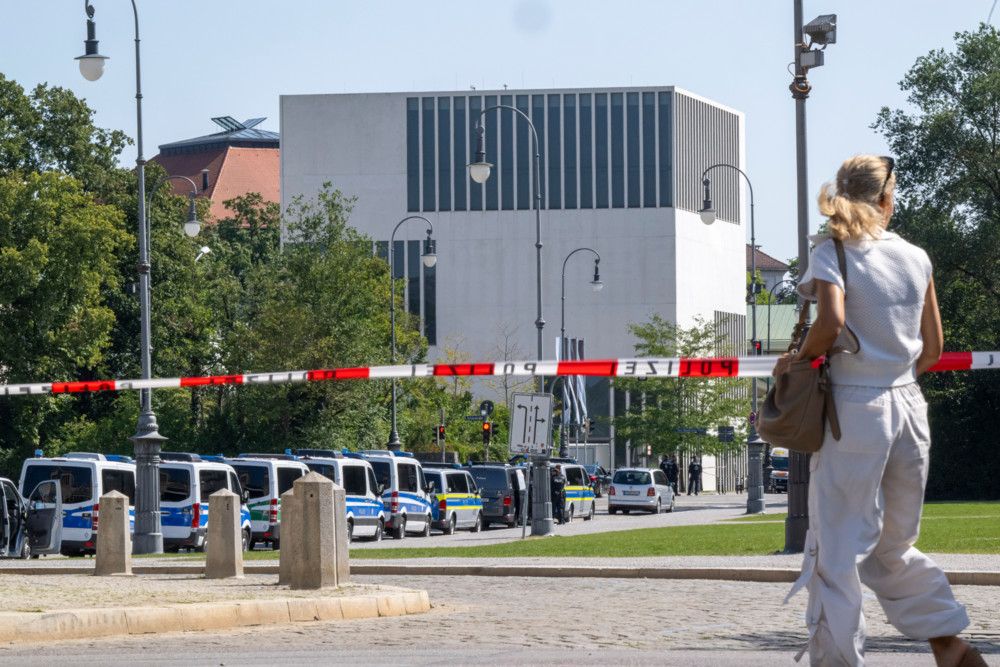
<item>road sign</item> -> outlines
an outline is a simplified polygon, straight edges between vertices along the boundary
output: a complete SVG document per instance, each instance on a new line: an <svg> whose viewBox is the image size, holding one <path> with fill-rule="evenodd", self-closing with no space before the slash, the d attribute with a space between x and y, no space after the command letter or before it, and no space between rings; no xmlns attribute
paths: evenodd
<svg viewBox="0 0 1000 667"><path fill-rule="evenodd" d="M756 413L752 411L749 415L749 423L752 425L756 423Z"/></svg>
<svg viewBox="0 0 1000 667"><path fill-rule="evenodd" d="M707 428L675 428L674 431L678 433L696 433L700 435L703 435L707 433Z"/></svg>
<svg viewBox="0 0 1000 667"><path fill-rule="evenodd" d="M509 451L513 454L547 455L552 449L552 424L553 398L551 394L533 393L516 393L512 395L511 410L511 425L509 431Z"/></svg>
<svg viewBox="0 0 1000 667"><path fill-rule="evenodd" d="M733 426L721 425L717 427L717 437L719 442L734 442L735 436L735 429Z"/></svg>
<svg viewBox="0 0 1000 667"><path fill-rule="evenodd" d="M463 418L467 421L483 421L487 418L483 415L468 415Z"/></svg>
<svg viewBox="0 0 1000 667"><path fill-rule="evenodd" d="M488 416L494 412L494 405L492 401L488 400L481 401L480 409L481 415Z"/></svg>

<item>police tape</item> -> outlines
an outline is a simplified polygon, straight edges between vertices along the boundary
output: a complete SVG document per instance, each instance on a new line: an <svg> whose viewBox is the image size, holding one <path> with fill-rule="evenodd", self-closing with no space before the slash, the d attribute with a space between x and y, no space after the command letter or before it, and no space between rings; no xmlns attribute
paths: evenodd
<svg viewBox="0 0 1000 667"><path fill-rule="evenodd" d="M698 358L675 357L564 361L512 361L464 364L422 364L243 374L180 378L115 380L0 385L0 395L10 396L53 393L73 393L231 385L251 386L336 380L369 379L406 379L455 376L559 376L574 375L628 378L758 378L770 376L779 356ZM939 361L930 371L980 370L1000 368L1000 351L944 353Z"/></svg>

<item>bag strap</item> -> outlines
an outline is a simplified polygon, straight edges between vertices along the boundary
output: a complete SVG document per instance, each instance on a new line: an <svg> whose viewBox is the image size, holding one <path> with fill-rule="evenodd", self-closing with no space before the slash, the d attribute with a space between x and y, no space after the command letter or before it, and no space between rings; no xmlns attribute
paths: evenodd
<svg viewBox="0 0 1000 667"><path fill-rule="evenodd" d="M806 301L801 309L798 321L793 329L790 343L788 351L796 350L798 345L804 338L807 317L809 310L808 301ZM843 278L845 299L846 299L847 276L846 257L843 242L839 239L832 239L834 243L838 261L838 267Z"/></svg>

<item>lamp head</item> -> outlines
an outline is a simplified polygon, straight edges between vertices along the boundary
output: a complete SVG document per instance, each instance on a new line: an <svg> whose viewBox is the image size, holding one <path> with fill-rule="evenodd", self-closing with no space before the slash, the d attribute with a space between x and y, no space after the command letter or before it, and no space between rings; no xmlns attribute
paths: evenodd
<svg viewBox="0 0 1000 667"><path fill-rule="evenodd" d="M82 75L87 81L97 81L103 74L105 66L105 62L108 58L98 53L98 41L96 38L96 26L94 21L88 18L87 25L87 33L88 37L85 41L85 54L76 58L79 62L79 68ZM92 18L93 12L93 8L88 6L88 13Z"/></svg>
<svg viewBox="0 0 1000 667"><path fill-rule="evenodd" d="M600 276L599 271L599 260L595 260L595 264L594 277L591 283L594 293L600 292L603 288L603 283Z"/></svg>
<svg viewBox="0 0 1000 667"><path fill-rule="evenodd" d="M196 256L195 261L196 262L201 259L205 255L211 252L211 248L208 246L202 246L200 250L198 255Z"/></svg>
<svg viewBox="0 0 1000 667"><path fill-rule="evenodd" d="M190 205L188 219L184 224L184 230L187 236L194 238L199 234L201 222L197 219L195 201L193 195L190 199Z"/></svg>
<svg viewBox="0 0 1000 667"><path fill-rule="evenodd" d="M471 178L477 183L484 184L489 177L493 165L487 162L486 158L484 137L485 129L482 124L477 122L476 128L477 134L477 148L474 154L474 161L468 165Z"/></svg>
<svg viewBox="0 0 1000 667"><path fill-rule="evenodd" d="M705 198L703 202L703 207L699 212L701 220L705 225L709 225L713 224L716 218L716 212L713 207L710 190L710 180L706 178L702 181L705 188Z"/></svg>
<svg viewBox="0 0 1000 667"><path fill-rule="evenodd" d="M436 241L433 240L431 236L431 231L429 228L427 232L427 237L424 242L423 248L422 261L425 267L430 268L435 266L437 260L436 253Z"/></svg>

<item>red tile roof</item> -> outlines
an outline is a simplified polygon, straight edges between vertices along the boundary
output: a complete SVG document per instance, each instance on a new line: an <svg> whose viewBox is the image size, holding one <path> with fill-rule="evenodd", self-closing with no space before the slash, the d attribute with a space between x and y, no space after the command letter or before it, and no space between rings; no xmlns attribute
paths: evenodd
<svg viewBox="0 0 1000 667"><path fill-rule="evenodd" d="M778 260L762 252L758 248L756 251L756 266L757 270L779 270L786 271L789 269L789 265ZM751 265L751 247L748 243L746 246L746 266L749 271Z"/></svg>
<svg viewBox="0 0 1000 667"><path fill-rule="evenodd" d="M260 193L266 202L280 202L280 181L279 176L280 150L272 149L228 147L222 149L203 152L164 156L158 155L151 160L159 164L171 175L186 176L196 183L199 190L198 196L211 199L209 219L219 219L227 217L230 213L224 206L223 201L252 192ZM186 181L175 179L170 181L173 193L187 196L191 187ZM208 169L208 188L202 192L202 169Z"/></svg>

